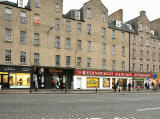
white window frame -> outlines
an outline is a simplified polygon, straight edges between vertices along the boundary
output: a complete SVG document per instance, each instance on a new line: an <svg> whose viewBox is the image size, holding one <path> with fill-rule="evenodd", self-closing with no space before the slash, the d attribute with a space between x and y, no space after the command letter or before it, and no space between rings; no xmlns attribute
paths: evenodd
<svg viewBox="0 0 160 119"><path fill-rule="evenodd" d="M60 8L59 3L56 3L55 6L55 10L57 13L60 12Z"/></svg>
<svg viewBox="0 0 160 119"><path fill-rule="evenodd" d="M112 45L112 55L115 55L116 53L116 45Z"/></svg>
<svg viewBox="0 0 160 119"><path fill-rule="evenodd" d="M27 23L27 16L25 11L21 11L20 14L20 22L23 23Z"/></svg>
<svg viewBox="0 0 160 119"><path fill-rule="evenodd" d="M26 43L26 31L20 31L20 43Z"/></svg>
<svg viewBox="0 0 160 119"><path fill-rule="evenodd" d="M26 52L21 51L20 58L20 62L21 64L25 64L26 62Z"/></svg>
<svg viewBox="0 0 160 119"><path fill-rule="evenodd" d="M102 43L102 53L106 53L106 43Z"/></svg>
<svg viewBox="0 0 160 119"><path fill-rule="evenodd" d="M87 14L87 18L90 19L92 18L92 15L91 8L87 8L86 12Z"/></svg>
<svg viewBox="0 0 160 119"><path fill-rule="evenodd" d="M143 64L140 64L140 72L143 72Z"/></svg>
<svg viewBox="0 0 160 119"><path fill-rule="evenodd" d="M34 44L35 46L39 46L40 44L40 34L38 33L34 33Z"/></svg>
<svg viewBox="0 0 160 119"><path fill-rule="evenodd" d="M11 52L12 54L11 50L5 50L5 62L11 62L11 55L12 57Z"/></svg>
<svg viewBox="0 0 160 119"><path fill-rule="evenodd" d="M125 62L123 60L121 63L121 70L124 71L125 71Z"/></svg>
<svg viewBox="0 0 160 119"><path fill-rule="evenodd" d="M91 41L88 41L88 49L87 47L88 51L91 51Z"/></svg>
<svg viewBox="0 0 160 119"><path fill-rule="evenodd" d="M60 66L60 55L56 55L55 58L55 64L56 66Z"/></svg>
<svg viewBox="0 0 160 119"><path fill-rule="evenodd" d="M60 48L60 37L57 36L55 39L55 48Z"/></svg>
<svg viewBox="0 0 160 119"><path fill-rule="evenodd" d="M122 56L125 57L125 46L123 46L122 49Z"/></svg>
<svg viewBox="0 0 160 119"><path fill-rule="evenodd" d="M60 29L60 19L58 18L56 18L55 23L55 27L56 29Z"/></svg>
<svg viewBox="0 0 160 119"><path fill-rule="evenodd" d="M102 69L106 69L106 59L102 59Z"/></svg>
<svg viewBox="0 0 160 119"><path fill-rule="evenodd" d="M80 33L81 33L81 23L77 23L77 32Z"/></svg>
<svg viewBox="0 0 160 119"><path fill-rule="evenodd" d="M104 13L102 13L102 22L105 23L106 21L106 14Z"/></svg>
<svg viewBox="0 0 160 119"><path fill-rule="evenodd" d="M66 31L70 32L71 30L71 22L67 20L66 23Z"/></svg>
<svg viewBox="0 0 160 119"><path fill-rule="evenodd" d="M35 0L35 7L38 8L40 7L40 0Z"/></svg>
<svg viewBox="0 0 160 119"><path fill-rule="evenodd" d="M91 68L91 58L87 58L87 68Z"/></svg>
<svg viewBox="0 0 160 119"><path fill-rule="evenodd" d="M102 38L105 38L106 36L106 28L103 27L102 30Z"/></svg>
<svg viewBox="0 0 160 119"><path fill-rule="evenodd" d="M66 66L70 66L71 64L71 56L66 56Z"/></svg>
<svg viewBox="0 0 160 119"><path fill-rule="evenodd" d="M12 29L6 28L5 31L6 29L6 34L5 41L12 41Z"/></svg>
<svg viewBox="0 0 160 119"><path fill-rule="evenodd" d="M87 34L91 34L91 24L87 24Z"/></svg>
<svg viewBox="0 0 160 119"><path fill-rule="evenodd" d="M77 57L77 66L80 67L81 67L82 58L81 57Z"/></svg>
<svg viewBox="0 0 160 119"><path fill-rule="evenodd" d="M116 38L116 34L115 30L112 30L112 40L115 40Z"/></svg>
<svg viewBox="0 0 160 119"><path fill-rule="evenodd" d="M40 61L39 57L39 53L34 53L34 64L39 64L40 62L38 61Z"/></svg>
<svg viewBox="0 0 160 119"><path fill-rule="evenodd" d="M70 38L66 38L65 48L67 49L71 49L71 39Z"/></svg>
<svg viewBox="0 0 160 119"><path fill-rule="evenodd" d="M12 20L12 9L10 8L5 8L5 15L6 13L5 19L8 20Z"/></svg>
<svg viewBox="0 0 160 119"><path fill-rule="evenodd" d="M112 71L115 71L116 69L116 61L114 60L112 60Z"/></svg>
<svg viewBox="0 0 160 119"><path fill-rule="evenodd" d="M77 48L78 50L82 50L82 41L78 39L77 42Z"/></svg>

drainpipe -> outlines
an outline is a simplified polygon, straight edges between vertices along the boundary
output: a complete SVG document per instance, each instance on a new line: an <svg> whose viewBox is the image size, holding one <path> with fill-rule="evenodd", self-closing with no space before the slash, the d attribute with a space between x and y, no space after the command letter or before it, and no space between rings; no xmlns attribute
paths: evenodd
<svg viewBox="0 0 160 119"><path fill-rule="evenodd" d="M130 45L131 40L130 42L131 38L130 40L131 36L130 37L131 33L129 31L129 73L131 70L130 65L131 67L130 62L130 50L131 52Z"/></svg>

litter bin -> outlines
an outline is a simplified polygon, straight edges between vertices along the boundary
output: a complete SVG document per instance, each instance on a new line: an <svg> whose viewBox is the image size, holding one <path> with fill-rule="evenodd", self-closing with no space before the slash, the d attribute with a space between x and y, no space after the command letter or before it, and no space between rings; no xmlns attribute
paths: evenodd
<svg viewBox="0 0 160 119"><path fill-rule="evenodd" d="M2 89L2 85L0 85L0 91Z"/></svg>

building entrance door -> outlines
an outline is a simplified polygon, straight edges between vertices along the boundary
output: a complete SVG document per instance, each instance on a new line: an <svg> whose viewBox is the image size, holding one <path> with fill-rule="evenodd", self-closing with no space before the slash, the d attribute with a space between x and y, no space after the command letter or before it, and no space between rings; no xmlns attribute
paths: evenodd
<svg viewBox="0 0 160 119"><path fill-rule="evenodd" d="M2 85L2 88L8 88L9 86L8 74L0 74L0 85Z"/></svg>
<svg viewBox="0 0 160 119"><path fill-rule="evenodd" d="M77 89L81 89L81 78L77 78Z"/></svg>

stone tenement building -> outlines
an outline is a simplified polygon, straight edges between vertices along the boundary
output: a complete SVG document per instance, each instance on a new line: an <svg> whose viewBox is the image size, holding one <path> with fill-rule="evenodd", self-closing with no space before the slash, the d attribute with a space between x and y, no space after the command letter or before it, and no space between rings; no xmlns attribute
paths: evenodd
<svg viewBox="0 0 160 119"><path fill-rule="evenodd" d="M158 36L158 32L154 32L154 28L158 31L155 27L151 27L151 23L146 17L145 12L141 12L140 16L126 23L123 22L123 10L120 10L108 16L108 11L107 9L100 0L91 0L87 2L78 10L70 10L67 14L63 15L63 0L37 0L29 0L29 1L26 7L22 7L23 2L19 5L11 2L3 1L0 2L0 40L1 45L0 50L0 84L5 88L30 88L33 81L37 80L40 88L50 88L52 79L64 83L67 88L82 89L92 89L96 87L102 89L111 89L117 82L121 86L122 84L135 83L132 77L141 77L142 81L140 84L145 83L145 78L147 82L152 77L151 73L156 73L160 71L160 50L159 52L160 45L160 41Z"/></svg>

